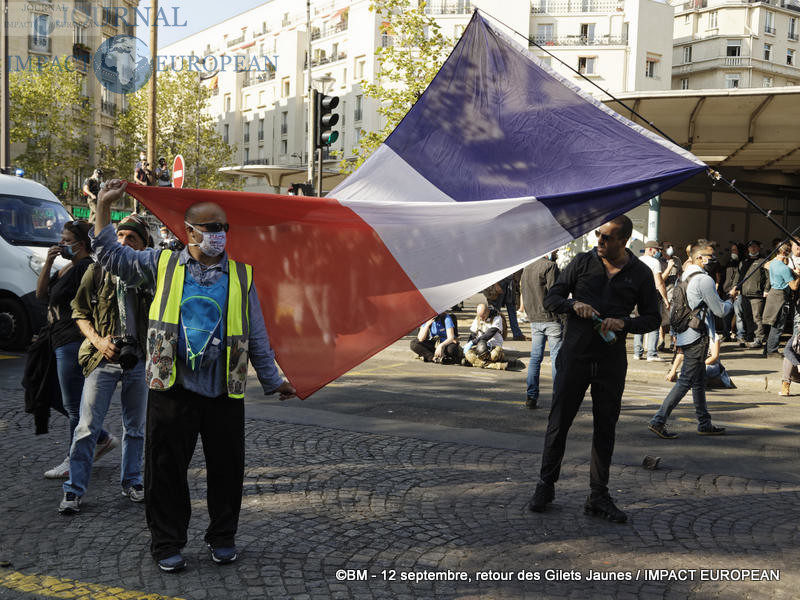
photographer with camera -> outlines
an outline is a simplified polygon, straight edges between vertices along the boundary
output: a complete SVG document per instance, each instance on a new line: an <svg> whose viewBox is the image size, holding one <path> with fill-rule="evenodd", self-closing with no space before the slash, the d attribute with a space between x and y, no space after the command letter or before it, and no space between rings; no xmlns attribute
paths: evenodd
<svg viewBox="0 0 800 600"><path fill-rule="evenodd" d="M85 338L77 355L85 379L79 419L70 453L69 479L63 485L64 495L59 507L61 514L74 514L80 511L81 498L87 490L94 458L95 447L117 383L122 383L121 400L123 425L121 475L122 494L134 502L142 502L144 498L142 467L148 389L146 385L144 351L146 340L148 311L152 296L150 289L130 288L95 262L86 270L72 304L72 315ZM120 244L140 252L153 244L146 225L137 215L130 215L118 224L116 236Z"/></svg>

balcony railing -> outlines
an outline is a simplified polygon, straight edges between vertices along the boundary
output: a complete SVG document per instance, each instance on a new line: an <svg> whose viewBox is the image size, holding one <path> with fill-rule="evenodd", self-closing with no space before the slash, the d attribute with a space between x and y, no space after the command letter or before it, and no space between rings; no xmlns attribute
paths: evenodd
<svg viewBox="0 0 800 600"><path fill-rule="evenodd" d="M243 83L243 87L247 87L265 82L270 80L274 80L276 76L275 71L269 70L264 72L246 71Z"/></svg>
<svg viewBox="0 0 800 600"><path fill-rule="evenodd" d="M683 3L682 10L687 10L702 9L707 7L707 0L691 0L691 1Z"/></svg>
<svg viewBox="0 0 800 600"><path fill-rule="evenodd" d="M334 35L348 29L348 20L343 20L332 26L326 27L323 31L318 28L312 29L311 37L312 41L320 39Z"/></svg>
<svg viewBox="0 0 800 600"><path fill-rule="evenodd" d="M354 121L361 121L363 116L363 109L359 108L356 108L354 112Z"/></svg>
<svg viewBox="0 0 800 600"><path fill-rule="evenodd" d="M742 56L724 56L724 66L742 66L744 61Z"/></svg>
<svg viewBox="0 0 800 600"><path fill-rule="evenodd" d="M240 43L244 42L245 38L245 34L243 31L238 37L231 39L227 40L226 44L227 44L228 49L229 48Z"/></svg>
<svg viewBox="0 0 800 600"><path fill-rule="evenodd" d="M531 14L570 14L593 13L610 13L621 12L624 4L616 0L534 0L531 6Z"/></svg>
<svg viewBox="0 0 800 600"><path fill-rule="evenodd" d="M468 14L472 12L473 8L469 0L454 1L449 1L431 2L425 5L425 14L432 15L461 14Z"/></svg>
<svg viewBox="0 0 800 600"><path fill-rule="evenodd" d="M798 41L798 33L794 32L789 32L787 36L789 41Z"/></svg>
<svg viewBox="0 0 800 600"><path fill-rule="evenodd" d="M781 2L780 6L785 9L791 10L793 11L800 12L800 4L796 2Z"/></svg>
<svg viewBox="0 0 800 600"><path fill-rule="evenodd" d="M244 162L244 165L269 165L269 159L267 158L257 158L255 159L249 159Z"/></svg>
<svg viewBox="0 0 800 600"><path fill-rule="evenodd" d="M48 36L35 35L29 34L29 43L28 47L29 51L44 53L50 53L51 49L51 38Z"/></svg>
<svg viewBox="0 0 800 600"><path fill-rule="evenodd" d="M765 25L764 30L766 34L768 34L775 35L776 31L776 28L768 26Z"/></svg>
<svg viewBox="0 0 800 600"><path fill-rule="evenodd" d="M620 36L598 36L591 38L584 36L575 35L573 36L557 37L535 36L530 39L530 45L536 44L540 46L598 46L621 45L627 45L628 41L626 37Z"/></svg>

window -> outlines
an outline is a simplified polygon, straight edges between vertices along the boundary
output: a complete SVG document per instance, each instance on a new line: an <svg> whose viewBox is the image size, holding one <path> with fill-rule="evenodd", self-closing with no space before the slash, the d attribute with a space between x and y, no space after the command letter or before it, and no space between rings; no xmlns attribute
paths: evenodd
<svg viewBox="0 0 800 600"><path fill-rule="evenodd" d="M75 44L86 44L87 35L86 32L88 28L75 22L74 27L74 35L73 40Z"/></svg>
<svg viewBox="0 0 800 600"><path fill-rule="evenodd" d="M342 72L342 80L341 78L342 86L340 87L346 87L347 79L347 68L345 67Z"/></svg>
<svg viewBox="0 0 800 600"><path fill-rule="evenodd" d="M594 22L589 24L581 24L580 29L581 42L585 44L590 44L594 42L595 32L595 26Z"/></svg>
<svg viewBox="0 0 800 600"><path fill-rule="evenodd" d="M740 74L726 74L725 77L726 88L731 89L735 88L739 88L740 78Z"/></svg>
<svg viewBox="0 0 800 600"><path fill-rule="evenodd" d="M718 10L708 12L708 21L709 19L708 28L713 29L718 27Z"/></svg>
<svg viewBox="0 0 800 600"><path fill-rule="evenodd" d="M243 140L245 144L246 144L250 142L250 123L247 121L243 121Z"/></svg>
<svg viewBox="0 0 800 600"><path fill-rule="evenodd" d="M540 44L547 44L555 41L555 23L546 23L544 24L538 24L537 27L535 41Z"/></svg>
<svg viewBox="0 0 800 600"><path fill-rule="evenodd" d="M49 36L50 30L50 17L46 14L34 14L32 22L32 33L30 41L30 50L42 52L47 52L50 48L50 40Z"/></svg>
<svg viewBox="0 0 800 600"><path fill-rule="evenodd" d="M741 56L741 40L736 39L730 40L727 40L727 45L726 56L731 57L737 57Z"/></svg>
<svg viewBox="0 0 800 600"><path fill-rule="evenodd" d="M766 34L774 35L776 30L774 24L774 13L769 11L765 11L765 25L764 30Z"/></svg>
<svg viewBox="0 0 800 600"><path fill-rule="evenodd" d="M770 44L766 44L765 42L764 46L763 59L766 61L770 61L772 56L772 45Z"/></svg>
<svg viewBox="0 0 800 600"><path fill-rule="evenodd" d="M230 112L231 110L231 99L230 94L226 94L224 98L224 102L225 112Z"/></svg>
<svg viewBox="0 0 800 600"><path fill-rule="evenodd" d="M688 78L684 78L680 80L680 89L685 90L690 89L689 86L689 80Z"/></svg>
<svg viewBox="0 0 800 600"><path fill-rule="evenodd" d="M229 143L229 125L225 123L223 130L223 139L226 144Z"/></svg>
<svg viewBox="0 0 800 600"><path fill-rule="evenodd" d="M280 145L280 153L283 157L287 154L288 150L288 144L287 140L281 140Z"/></svg>
<svg viewBox="0 0 800 600"><path fill-rule="evenodd" d="M366 60L362 58L364 57L360 57L356 59L355 66L355 73L354 73L356 80L360 80L364 79L365 74Z"/></svg>
<svg viewBox="0 0 800 600"><path fill-rule="evenodd" d="M684 16L684 24L690 24L691 22L691 15L690 13L686 13Z"/></svg>
<svg viewBox="0 0 800 600"><path fill-rule="evenodd" d="M249 148L245 148L244 151L244 162L246 165L249 161L250 157L249 151Z"/></svg>
<svg viewBox="0 0 800 600"><path fill-rule="evenodd" d="M361 121L363 116L363 95L357 95L355 99L354 121Z"/></svg>
<svg viewBox="0 0 800 600"><path fill-rule="evenodd" d="M289 78L286 78L282 80L282 97L284 98L289 97L290 93L290 82Z"/></svg>
<svg viewBox="0 0 800 600"><path fill-rule="evenodd" d="M653 58L647 57L645 64L645 78L656 78L658 60Z"/></svg>
<svg viewBox="0 0 800 600"><path fill-rule="evenodd" d="M692 46L685 46L683 49L683 62L684 64L693 62L692 61Z"/></svg>
<svg viewBox="0 0 800 600"><path fill-rule="evenodd" d="M773 78L770 76L765 76L763 79L763 87L773 87Z"/></svg>
<svg viewBox="0 0 800 600"><path fill-rule="evenodd" d="M248 94L244 96L243 105L243 109L249 109L250 107L250 95Z"/></svg>
<svg viewBox="0 0 800 600"><path fill-rule="evenodd" d="M596 57L578 57L578 69L579 73L587 75L595 74Z"/></svg>
<svg viewBox="0 0 800 600"><path fill-rule="evenodd" d="M787 65L791 66L795 66L795 50L793 49L787 49L786 62Z"/></svg>
<svg viewBox="0 0 800 600"><path fill-rule="evenodd" d="M286 135L288 131L288 111L282 111L280 121L280 129L281 135Z"/></svg>
<svg viewBox="0 0 800 600"><path fill-rule="evenodd" d="M258 129L258 141L263 141L264 137L264 118L260 118L259 120Z"/></svg>
<svg viewBox="0 0 800 600"><path fill-rule="evenodd" d="M798 19L794 17L790 17L789 22L788 39L794 41L798 41L798 32L797 23Z"/></svg>
<svg viewBox="0 0 800 600"><path fill-rule="evenodd" d="M259 91L258 100L258 106L263 107L261 106L265 106L266 102L265 100L266 96L266 95L265 91L261 90L263 91Z"/></svg>

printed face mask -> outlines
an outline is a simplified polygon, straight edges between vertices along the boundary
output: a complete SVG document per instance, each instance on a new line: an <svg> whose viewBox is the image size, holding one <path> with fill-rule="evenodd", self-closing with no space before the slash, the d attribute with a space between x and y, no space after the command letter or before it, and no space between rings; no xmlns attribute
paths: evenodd
<svg viewBox="0 0 800 600"><path fill-rule="evenodd" d="M202 235L203 240L199 243L189 243L190 246L196 246L206 255L212 257L219 256L224 251L226 243L226 231L214 232L205 232L198 229L188 222L184 223Z"/></svg>

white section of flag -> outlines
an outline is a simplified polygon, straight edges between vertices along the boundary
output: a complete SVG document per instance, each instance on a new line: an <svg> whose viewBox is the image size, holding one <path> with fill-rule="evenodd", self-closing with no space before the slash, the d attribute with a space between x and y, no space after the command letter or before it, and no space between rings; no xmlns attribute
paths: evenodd
<svg viewBox="0 0 800 600"><path fill-rule="evenodd" d="M530 197L467 202L456 202L419 174L389 147L383 146L357 172L331 193L343 205L351 209L373 228L429 304L437 311L441 311L510 274L537 258L545 251L559 247L573 238L555 219L545 205ZM362 174L368 166L370 171Z"/></svg>

